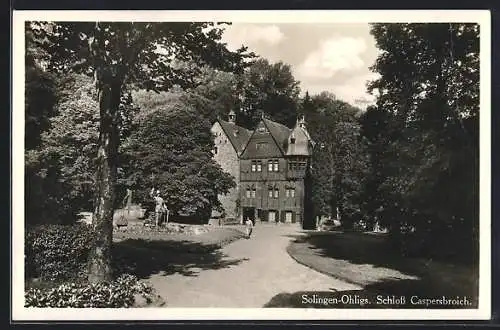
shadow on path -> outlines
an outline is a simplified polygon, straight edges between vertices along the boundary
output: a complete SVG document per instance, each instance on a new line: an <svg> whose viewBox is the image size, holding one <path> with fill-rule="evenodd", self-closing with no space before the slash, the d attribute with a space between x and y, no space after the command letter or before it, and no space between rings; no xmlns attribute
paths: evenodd
<svg viewBox="0 0 500 330"><path fill-rule="evenodd" d="M307 308L330 309L357 309L361 308L374 309L470 309L477 308L477 303L467 297L462 297L450 296L443 300L443 296L421 296L413 294L403 295L388 295L383 293L387 288L387 282L381 287L377 284L366 286L363 290L335 291L302 291L291 293L280 293L271 298L271 300L262 307L267 308ZM394 280L393 284L397 286L402 285ZM414 283L407 283L404 285L410 287Z"/></svg>
<svg viewBox="0 0 500 330"><path fill-rule="evenodd" d="M229 259L220 250L220 246L216 244L206 244L190 241L168 240L154 241L139 239L130 239L119 242L113 244L114 268L118 275L124 273L133 274L140 278L147 278L154 274L160 273L163 275L169 275L178 273L184 276L197 276L200 271L211 269L220 269L237 265L249 259L244 258L236 259Z"/></svg>
<svg viewBox="0 0 500 330"><path fill-rule="evenodd" d="M320 272L349 282L363 286L363 290L353 292L334 293L338 295L360 295L372 299L378 295L387 295L404 296L408 299L414 295L422 297L443 297L454 298L465 295L472 304L464 307L469 308L477 306L478 286L478 269L473 264L469 266L416 258L403 258L392 251L386 235L358 233L310 232L302 235L295 235L287 250L296 261ZM300 307L304 307L299 298L302 293L281 293L276 296L268 303L271 307L275 307L298 303ZM422 308L422 306L405 306L405 308ZM385 307L383 306L369 306L373 307Z"/></svg>

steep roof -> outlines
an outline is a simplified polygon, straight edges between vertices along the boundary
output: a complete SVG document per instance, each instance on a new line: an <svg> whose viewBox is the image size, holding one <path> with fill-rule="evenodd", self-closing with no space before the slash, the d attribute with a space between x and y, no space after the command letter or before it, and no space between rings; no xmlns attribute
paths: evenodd
<svg viewBox="0 0 500 330"><path fill-rule="evenodd" d="M314 142L311 139L307 131L303 128L297 125L292 131L289 138L288 137L286 156L308 156L312 154L312 147L314 146ZM294 144L290 142L293 137L295 139Z"/></svg>
<svg viewBox="0 0 500 330"><path fill-rule="evenodd" d="M239 155L242 152L248 141L252 132L242 127L232 123L219 119L218 121L233 146Z"/></svg>
<svg viewBox="0 0 500 330"><path fill-rule="evenodd" d="M268 119L263 118L262 120L268 129L273 138L276 142L278 146L283 153L284 155L286 152L286 148L287 140L291 132L291 130L287 127L286 126Z"/></svg>

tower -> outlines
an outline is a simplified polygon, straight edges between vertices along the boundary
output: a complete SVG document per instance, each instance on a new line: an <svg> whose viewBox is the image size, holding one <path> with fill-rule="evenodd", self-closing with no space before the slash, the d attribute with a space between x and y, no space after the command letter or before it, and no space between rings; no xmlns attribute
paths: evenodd
<svg viewBox="0 0 500 330"><path fill-rule="evenodd" d="M303 212L302 213L302 227L305 229L310 229L314 228L314 211L312 205L312 185L310 167L313 150L315 143L311 138L306 128L306 124L305 117L302 115L297 118L295 127L292 129L288 139L286 155L288 160L289 168L288 175L291 180L296 180L296 186L302 188L300 189L303 193L301 203Z"/></svg>
<svg viewBox="0 0 500 330"><path fill-rule="evenodd" d="M306 128L306 124L305 117L306 116L302 115L298 118L297 122L297 126L305 130Z"/></svg>

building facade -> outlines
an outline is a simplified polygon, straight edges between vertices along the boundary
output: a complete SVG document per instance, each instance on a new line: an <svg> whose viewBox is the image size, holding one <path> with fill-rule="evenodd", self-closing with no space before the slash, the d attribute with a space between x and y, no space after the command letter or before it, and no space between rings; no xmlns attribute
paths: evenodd
<svg viewBox="0 0 500 330"><path fill-rule="evenodd" d="M251 132L246 129L235 124L235 113L231 112L227 121L221 120L217 120L212 126L211 131L214 136L214 143L213 158L222 168L226 172L234 177L236 184L236 188L232 188L228 194L217 196L224 210L223 216L229 218L241 218L241 209L239 206L239 194L240 168L239 157L250 136Z"/></svg>
<svg viewBox="0 0 500 330"><path fill-rule="evenodd" d="M314 144L307 131L304 117L300 118L293 129L264 118L259 123L254 131L249 131L235 124L235 114L231 111L228 121L217 120L212 127L212 131L215 135L215 143L214 158L224 170L235 177L237 187L228 194L219 196L227 216L235 217L242 221L249 219L259 222L301 223L304 228L312 227L314 222L310 204L311 194L310 174L311 158Z"/></svg>

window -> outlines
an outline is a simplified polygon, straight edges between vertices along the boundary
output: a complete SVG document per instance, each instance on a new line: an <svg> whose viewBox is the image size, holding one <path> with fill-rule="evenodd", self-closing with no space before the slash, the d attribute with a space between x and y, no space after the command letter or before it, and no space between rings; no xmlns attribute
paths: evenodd
<svg viewBox="0 0 500 330"><path fill-rule="evenodd" d="M252 161L251 167L251 171L254 172L261 172L262 170L262 161L254 161L256 160Z"/></svg>
<svg viewBox="0 0 500 330"><path fill-rule="evenodd" d="M268 188L269 198L273 198L277 199L279 196L279 187L275 186L269 186Z"/></svg>
<svg viewBox="0 0 500 330"><path fill-rule="evenodd" d="M295 197L295 188L286 188L286 197L288 198L292 197L291 198Z"/></svg>
<svg viewBox="0 0 500 330"><path fill-rule="evenodd" d="M215 156L218 152L218 148L216 147L214 147L213 153Z"/></svg>
<svg viewBox="0 0 500 330"><path fill-rule="evenodd" d="M246 197L249 198L255 198L256 196L256 190L255 186L251 186L253 187L247 187L246 190Z"/></svg>
<svg viewBox="0 0 500 330"><path fill-rule="evenodd" d="M268 165L268 171L271 172L278 172L279 170L279 161L277 160L269 160Z"/></svg>
<svg viewBox="0 0 500 330"><path fill-rule="evenodd" d="M268 143L266 142L259 142L257 143L256 144L256 150L266 151L268 148Z"/></svg>
<svg viewBox="0 0 500 330"><path fill-rule="evenodd" d="M301 161L290 161L288 167L289 165L289 170L304 170L306 168L307 162Z"/></svg>

